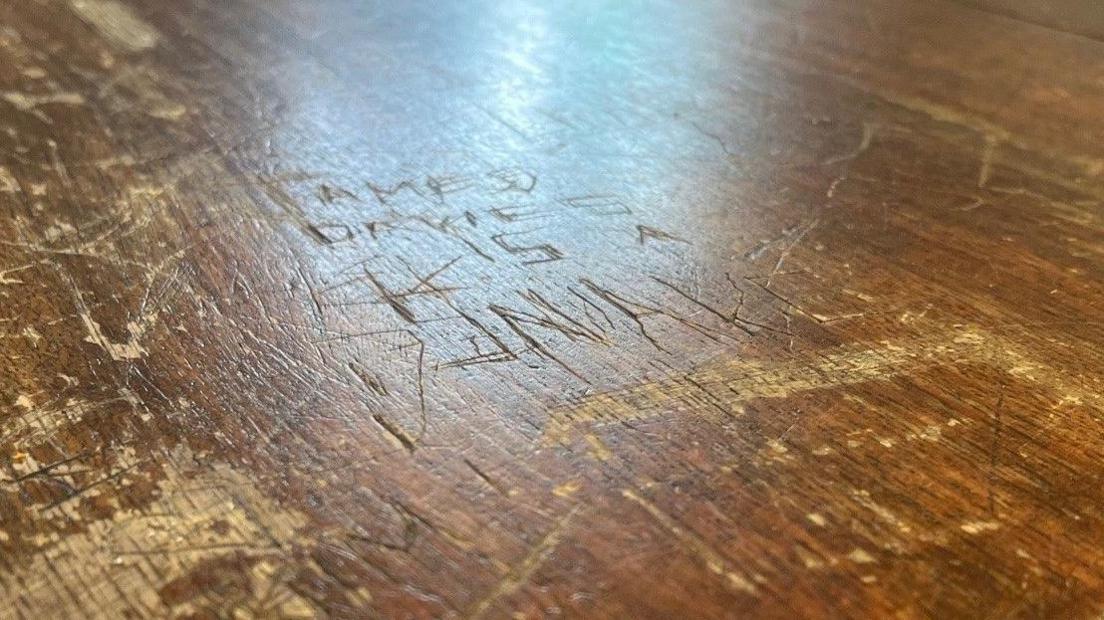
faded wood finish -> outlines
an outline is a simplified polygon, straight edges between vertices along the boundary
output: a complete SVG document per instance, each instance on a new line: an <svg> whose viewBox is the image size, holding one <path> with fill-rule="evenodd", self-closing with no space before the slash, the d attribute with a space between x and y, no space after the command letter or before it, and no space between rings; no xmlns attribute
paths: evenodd
<svg viewBox="0 0 1104 620"><path fill-rule="evenodd" d="M1104 13L1088 2L1034 9L1000 1L475 2L6 0L0 15L0 618L290 617L379 618L1094 617L1104 611L1104 452L1101 377L1104 336L1104 43Z"/></svg>

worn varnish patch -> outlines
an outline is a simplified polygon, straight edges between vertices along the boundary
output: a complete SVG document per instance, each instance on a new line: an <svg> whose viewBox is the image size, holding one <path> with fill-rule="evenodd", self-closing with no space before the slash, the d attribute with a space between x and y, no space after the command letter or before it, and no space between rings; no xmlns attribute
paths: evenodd
<svg viewBox="0 0 1104 620"><path fill-rule="evenodd" d="M138 52L147 50L156 46L160 38L156 29L136 15L132 9L118 0L70 0L69 5L78 16L94 28L111 44L122 51L129 52Z"/></svg>
<svg viewBox="0 0 1104 620"><path fill-rule="evenodd" d="M286 581L294 576L284 568L292 547L305 541L300 531L306 524L305 517L266 498L245 475L223 464L196 466L204 458L178 447L158 464L165 477L157 481L156 500L140 509L117 508L109 518L86 521L69 503L44 510L38 517L45 522L68 521L75 532L26 541L39 549L16 561L0 578L0 605L29 617L117 617L136 612L151 616L185 615L213 609L232 614L248 613L255 617L306 617L316 612L310 603L289 590ZM216 568L218 559L234 559L245 579L227 584L234 592L223 592L215 599L180 599L173 591L174 583ZM62 592L79 592L81 596L58 596ZM127 457L120 454L120 466L126 466Z"/></svg>
<svg viewBox="0 0 1104 620"><path fill-rule="evenodd" d="M84 105L86 101L83 96L78 93L56 93L41 95L32 95L16 92L6 92L1 95L4 100L12 105L17 109L21 111L29 111L45 104L60 104L77 106Z"/></svg>
<svg viewBox="0 0 1104 620"><path fill-rule="evenodd" d="M693 370L682 376L582 398L578 403L554 409L545 431L547 441L560 441L580 429L671 415L740 416L744 405L757 399L781 399L820 389L846 389L851 386L909 376L930 367L979 365L991 367L1029 381L1063 398L1099 403L1101 396L1083 384L1084 378L1070 378L1032 358L1023 345L1008 337L985 331L973 325L953 328L935 328L935 332L911 338L870 344L852 345L798 355L794 359L772 363L738 360L717 363Z"/></svg>

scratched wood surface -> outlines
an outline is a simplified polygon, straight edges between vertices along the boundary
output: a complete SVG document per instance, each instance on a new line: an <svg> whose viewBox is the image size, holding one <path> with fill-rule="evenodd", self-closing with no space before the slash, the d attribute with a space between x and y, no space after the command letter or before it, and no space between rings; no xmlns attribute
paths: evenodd
<svg viewBox="0 0 1104 620"><path fill-rule="evenodd" d="M352 0L6 0L0 8L0 618L867 618L1096 617L1104 611L1104 322L1104 42L1104 10L1098 4L873 0L359 2Z"/></svg>

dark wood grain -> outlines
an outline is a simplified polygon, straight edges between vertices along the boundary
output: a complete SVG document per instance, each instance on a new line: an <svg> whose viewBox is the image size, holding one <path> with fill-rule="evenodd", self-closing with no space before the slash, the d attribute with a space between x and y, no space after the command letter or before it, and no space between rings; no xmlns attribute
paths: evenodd
<svg viewBox="0 0 1104 620"><path fill-rule="evenodd" d="M1104 6L1092 0L1066 0L1057 3L1043 2L1019 2L1012 0L959 0L965 5L1006 17L1045 27L1070 35L1084 37L1098 41L1104 41Z"/></svg>
<svg viewBox="0 0 1104 620"><path fill-rule="evenodd" d="M1044 12L1000 2L807 1L595 2L362 2L350 0L30 0L0 4L0 618L794 618L1096 617L1104 611L1102 363L1104 344L1104 43L1104 14L1082 4L1053 3Z"/></svg>

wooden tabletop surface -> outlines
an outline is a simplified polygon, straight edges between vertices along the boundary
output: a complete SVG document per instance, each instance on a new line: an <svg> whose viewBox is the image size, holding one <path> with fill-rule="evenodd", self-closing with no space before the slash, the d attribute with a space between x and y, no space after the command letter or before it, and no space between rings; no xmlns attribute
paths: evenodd
<svg viewBox="0 0 1104 620"><path fill-rule="evenodd" d="M1097 618L1104 604L1104 7L1090 0L1034 5L1013 0L387 1L330 0L16 0L0 2L0 618Z"/></svg>

